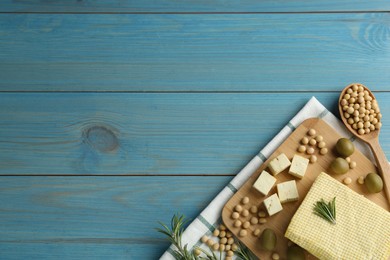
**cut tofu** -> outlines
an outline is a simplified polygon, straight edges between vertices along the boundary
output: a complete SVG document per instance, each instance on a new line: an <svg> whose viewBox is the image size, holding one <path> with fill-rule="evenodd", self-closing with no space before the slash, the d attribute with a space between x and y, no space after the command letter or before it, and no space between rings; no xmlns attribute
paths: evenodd
<svg viewBox="0 0 390 260"><path fill-rule="evenodd" d="M276 180L276 178L271 175L266 171L263 171L260 175L256 181L253 186L255 189L265 196L268 194L271 189L275 184Z"/></svg>
<svg viewBox="0 0 390 260"><path fill-rule="evenodd" d="M277 184L277 190L279 199L281 203L296 201L299 199L299 196L295 180L290 180L292 181L288 181L281 183Z"/></svg>
<svg viewBox="0 0 390 260"><path fill-rule="evenodd" d="M290 174L298 178L303 178L305 174L309 163L309 159L303 157L298 155L294 155L289 171L289 175Z"/></svg>
<svg viewBox="0 0 390 260"><path fill-rule="evenodd" d="M268 166L268 167L273 175L275 176L284 170L288 168L291 164L291 163L287 157L284 153L281 153L281 154L272 160L270 162Z"/></svg>
<svg viewBox="0 0 390 260"><path fill-rule="evenodd" d="M270 216L271 216L283 210L283 208L280 202L278 195L276 193L272 195L264 200L263 203L269 215Z"/></svg>

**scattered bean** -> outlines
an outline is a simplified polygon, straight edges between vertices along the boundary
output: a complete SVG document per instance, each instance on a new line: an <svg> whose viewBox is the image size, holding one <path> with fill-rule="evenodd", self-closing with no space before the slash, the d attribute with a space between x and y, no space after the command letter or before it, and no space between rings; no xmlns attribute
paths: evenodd
<svg viewBox="0 0 390 260"><path fill-rule="evenodd" d="M231 250L231 245L227 244L226 246L225 244L225 251L227 251Z"/></svg>
<svg viewBox="0 0 390 260"><path fill-rule="evenodd" d="M234 239L235 238L232 237L228 238L227 243L227 244L232 245L234 243Z"/></svg>
<svg viewBox="0 0 390 260"><path fill-rule="evenodd" d="M259 211L258 214L259 217L262 218L266 217L266 213L263 211Z"/></svg>
<svg viewBox="0 0 390 260"><path fill-rule="evenodd" d="M243 196L242 203L243 205L244 203L244 205L249 203L249 199L246 195L244 198Z"/></svg>
<svg viewBox="0 0 390 260"><path fill-rule="evenodd" d="M253 216L250 220L250 222L253 226L254 225L258 224L258 218L254 217Z"/></svg>
<svg viewBox="0 0 390 260"><path fill-rule="evenodd" d="M241 205L236 205L234 209L236 212L241 212L243 209ZM222 230L225 230L223 229L219 228Z"/></svg>
<svg viewBox="0 0 390 260"><path fill-rule="evenodd" d="M219 243L215 243L212 247L212 248L214 251L218 251L220 246L220 244Z"/></svg>
<svg viewBox="0 0 390 260"><path fill-rule="evenodd" d="M226 237L229 238L230 238L234 235L229 231L226 232Z"/></svg>
<svg viewBox="0 0 390 260"><path fill-rule="evenodd" d="M231 257L232 256L234 255L234 252L230 250L228 251L227 252L227 256Z"/></svg>
<svg viewBox="0 0 390 260"><path fill-rule="evenodd" d="M279 254L275 252L275 253L272 254L272 259L275 260L279 260L280 258Z"/></svg>
<svg viewBox="0 0 390 260"><path fill-rule="evenodd" d="M207 243L207 242L209 239L209 237L205 235L203 237L202 235L201 242L203 243Z"/></svg>
<svg viewBox="0 0 390 260"><path fill-rule="evenodd" d="M317 156L313 155L311 155L309 161L310 159L310 163L314 163L317 162Z"/></svg>
<svg viewBox="0 0 390 260"><path fill-rule="evenodd" d="M227 243L227 239L228 238L224 237L220 239L220 243L222 244L226 244Z"/></svg>
<svg viewBox="0 0 390 260"><path fill-rule="evenodd" d="M315 139L318 143L319 142L323 141L323 136L319 135L318 136L317 135Z"/></svg>
<svg viewBox="0 0 390 260"><path fill-rule="evenodd" d="M302 145L301 144L298 148L298 152L301 152L302 153L306 151L306 146Z"/></svg>
<svg viewBox="0 0 390 260"><path fill-rule="evenodd" d="M351 161L349 164L350 169L354 169L357 165L358 164L354 161Z"/></svg>
<svg viewBox="0 0 390 260"><path fill-rule="evenodd" d="M249 221L245 221L242 226L245 230L246 229L249 228L251 224L250 223Z"/></svg>
<svg viewBox="0 0 390 260"><path fill-rule="evenodd" d="M347 185L351 184L352 180L350 177L346 177L345 179L344 177L343 183Z"/></svg>
<svg viewBox="0 0 390 260"><path fill-rule="evenodd" d="M310 130L309 128L308 135L310 136L314 136L316 134L316 130L312 128Z"/></svg>
<svg viewBox="0 0 390 260"><path fill-rule="evenodd" d="M242 223L240 220L236 220L236 222L235 220L233 224L234 226L235 227L239 227L243 224Z"/></svg>
<svg viewBox="0 0 390 260"><path fill-rule="evenodd" d="M223 244L219 244L219 249L221 252L224 251L226 246Z"/></svg>
<svg viewBox="0 0 390 260"><path fill-rule="evenodd" d="M261 231L258 227L257 230L256 228L253 232L253 235L257 237L260 235Z"/></svg>
<svg viewBox="0 0 390 260"><path fill-rule="evenodd" d="M250 207L250 211L252 214L256 214L258 211L258 207L254 205Z"/></svg>
<svg viewBox="0 0 390 260"><path fill-rule="evenodd" d="M302 144L305 145L309 143L309 139L307 137L303 137L301 141Z"/></svg>
<svg viewBox="0 0 390 260"><path fill-rule="evenodd" d="M309 147L306 151L307 155L308 153L309 155L314 154L315 151L313 147Z"/></svg>
<svg viewBox="0 0 390 260"><path fill-rule="evenodd" d="M327 144L323 141L320 141L317 146L319 149L320 147L320 149L325 147L326 145Z"/></svg>
<svg viewBox="0 0 390 260"><path fill-rule="evenodd" d="M311 139L309 142L309 144L313 146L317 144L317 141L315 139Z"/></svg>
<svg viewBox="0 0 390 260"><path fill-rule="evenodd" d="M360 176L357 180L358 183L360 184L364 184L364 179L365 177L364 176Z"/></svg>
<svg viewBox="0 0 390 260"><path fill-rule="evenodd" d="M324 147L325 148L321 148L320 153L322 155L324 155L328 153L328 149Z"/></svg>
<svg viewBox="0 0 390 260"><path fill-rule="evenodd" d="M351 162L351 158L350 157L346 157L345 159L349 164Z"/></svg>
<svg viewBox="0 0 390 260"><path fill-rule="evenodd" d="M260 224L264 224L267 223L267 219L263 217L261 217L260 219L259 217L259 222Z"/></svg>
<svg viewBox="0 0 390 260"><path fill-rule="evenodd" d="M195 256L199 256L202 252L199 248L195 248L194 251Z"/></svg>
<svg viewBox="0 0 390 260"><path fill-rule="evenodd" d="M224 230L220 231L219 236L220 238L224 238L226 236L226 232L227 231Z"/></svg>
<svg viewBox="0 0 390 260"><path fill-rule="evenodd" d="M213 232L213 236L218 237L220 233L219 229L215 229Z"/></svg>
<svg viewBox="0 0 390 260"><path fill-rule="evenodd" d="M211 239L210 238L207 242L207 244L209 247L213 247L213 246L215 242Z"/></svg>
<svg viewBox="0 0 390 260"><path fill-rule="evenodd" d="M224 231L227 229L225 225L222 224L219 226L219 230Z"/></svg>
<svg viewBox="0 0 390 260"><path fill-rule="evenodd" d="M238 219L240 215L238 212L233 212L231 216L232 219Z"/></svg>
<svg viewBox="0 0 390 260"><path fill-rule="evenodd" d="M247 234L247 230L243 229L239 231L239 236L241 237L245 237Z"/></svg>

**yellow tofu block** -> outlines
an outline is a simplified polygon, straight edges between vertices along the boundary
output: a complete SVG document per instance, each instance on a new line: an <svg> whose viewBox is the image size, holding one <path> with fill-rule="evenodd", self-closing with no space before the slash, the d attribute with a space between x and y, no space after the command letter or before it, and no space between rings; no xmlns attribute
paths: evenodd
<svg viewBox="0 0 390 260"><path fill-rule="evenodd" d="M325 173L321 173L317 178L301 205L292 219L285 234L286 237L320 259L351 259L356 260L379 259L388 259L390 255L390 213L357 193ZM336 225L332 224L321 218L313 213L313 205L318 201L323 199L327 202L333 199L336 196Z"/></svg>

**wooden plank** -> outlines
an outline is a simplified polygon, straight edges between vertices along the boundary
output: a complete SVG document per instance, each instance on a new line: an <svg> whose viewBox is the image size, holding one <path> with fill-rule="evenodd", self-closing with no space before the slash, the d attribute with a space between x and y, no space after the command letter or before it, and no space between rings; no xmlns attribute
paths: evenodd
<svg viewBox="0 0 390 260"><path fill-rule="evenodd" d="M174 94L99 93L3 93L0 96L0 173L4 175L15 174L51 174L55 175L68 174L136 175L143 174L235 174L275 136L311 97L313 93L223 94L178 93ZM389 122L385 112L390 110L389 104L390 92L376 94L384 115L382 132L380 140L386 153L390 155ZM337 113L338 93L317 93L317 98L327 107Z"/></svg>
<svg viewBox="0 0 390 260"><path fill-rule="evenodd" d="M169 225L172 215L178 212L185 214L189 219L194 219L223 188L232 177L133 177L129 176L115 177L35 177L9 177L1 176L0 181L0 194L2 201L0 208L1 228L0 249L2 258L11 259L114 259L157 259L167 248L169 244L162 235L154 230L158 225L159 220Z"/></svg>
<svg viewBox="0 0 390 260"><path fill-rule="evenodd" d="M0 97L0 162L0 173L5 175L14 174L87 174L100 174L104 175L121 174L125 175L142 174L234 174L244 166L264 145L268 143L308 100L313 93L287 94L191 94L185 93L181 94L93 93L2 93ZM337 104L338 97L336 93L322 93L317 96L326 105L331 108ZM388 93L379 95L377 99L390 97ZM384 130L386 134L386 120Z"/></svg>
<svg viewBox="0 0 390 260"><path fill-rule="evenodd" d="M386 24L390 22L390 13L336 13L332 14L223 14L216 15L176 14L144 15L118 14L114 15L40 14L0 14L0 45L2 50L0 64L0 91L177 91L337 91L351 82L360 82L375 90L389 90L390 74L390 58L388 50L389 36Z"/></svg>
<svg viewBox="0 0 390 260"><path fill-rule="evenodd" d="M309 1L302 0L288 1L266 1L244 0L238 2L230 1L219 1L215 0L207 1L192 0L184 1L164 0L154 1L156 0L133 1L130 0L122 1L103 0L91 1L19 1L5 0L2 4L0 11L5 12L41 12L62 13L66 12L77 13L85 13L108 12L120 13L127 12L135 13L142 12L240 12L308 12L331 11L386 11L390 10L390 5L388 1L382 0L362 1L364 0L347 0L339 1L335 0Z"/></svg>

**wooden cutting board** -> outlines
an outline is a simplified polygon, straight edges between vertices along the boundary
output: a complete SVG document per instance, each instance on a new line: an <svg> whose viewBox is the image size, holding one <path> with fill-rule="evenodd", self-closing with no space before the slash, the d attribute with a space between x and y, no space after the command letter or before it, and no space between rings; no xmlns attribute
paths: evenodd
<svg viewBox="0 0 390 260"><path fill-rule="evenodd" d="M258 228L262 231L266 228L270 228L274 230L277 235L277 248L273 251L278 253L282 259L286 259L286 252L288 245L288 240L284 238L284 234L292 217L296 211L309 190L312 184L320 172L325 172L330 174L336 179L342 182L344 178L349 177L352 179L352 183L348 185L349 187L385 209L389 212L389 207L384 192L373 194L369 194L364 185L358 184L357 180L360 176L364 176L371 171L377 173L376 166L355 147L355 152L350 156L351 160L356 162L357 166L343 175L337 175L331 174L329 167L331 163L337 156L334 150L335 145L338 139L342 137L331 127L324 121L318 118L312 118L305 121L291 134L247 181L225 205L222 212L222 220L229 230L258 257L262 259L271 259L272 252L268 252L261 249L259 245L259 238L253 235L253 231ZM301 180L296 178L289 174L287 169L276 176L277 182L266 197L262 195L252 187L262 171L267 169L269 161L284 152L291 161L295 153L309 159L310 155L298 152L297 149L300 144L302 138L307 135L308 129L316 129L316 135L321 135L326 143L328 150L327 154L321 155L317 147L314 154L318 157L317 163L309 163L305 176ZM267 223L252 225L248 228L248 234L244 237L240 237L238 233L243 228L238 228L233 226L234 219L230 218L234 208L238 203L248 210L253 205L258 206L260 210L266 211L262 203L265 198L276 193L276 184L289 180L296 180L299 196L299 200L295 202L284 203L282 211L270 217L267 214ZM250 201L247 205L242 205L241 201L246 195ZM239 216L241 221L249 220L254 214L250 213L248 217ZM307 259L315 259L315 257L307 254Z"/></svg>

